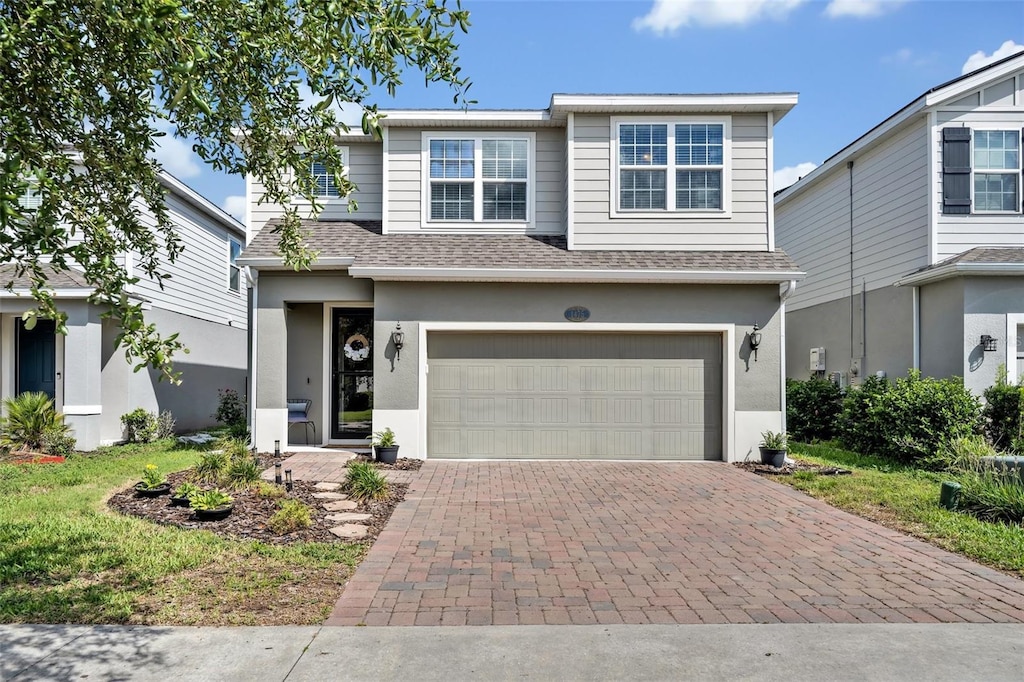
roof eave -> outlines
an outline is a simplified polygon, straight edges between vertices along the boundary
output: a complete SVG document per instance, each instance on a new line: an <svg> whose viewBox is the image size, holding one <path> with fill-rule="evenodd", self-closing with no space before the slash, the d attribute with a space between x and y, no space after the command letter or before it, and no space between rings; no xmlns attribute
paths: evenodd
<svg viewBox="0 0 1024 682"><path fill-rule="evenodd" d="M296 269L285 264L282 257L276 256L243 257L236 258L236 265L262 271L275 270L294 270ZM336 257L319 257L309 265L308 270L330 270L347 268L355 262L355 256L340 256Z"/></svg>
<svg viewBox="0 0 1024 682"><path fill-rule="evenodd" d="M593 269L521 268L437 268L357 266L349 268L349 273L352 277L386 281L483 281L506 282L607 282L612 283L635 282L688 283L727 283L776 284L804 278L805 273L798 271L721 271L629 269Z"/></svg>
<svg viewBox="0 0 1024 682"><path fill-rule="evenodd" d="M1024 275L1024 263L961 263L948 264L931 269L910 274L896 281L893 286L919 286L955 277L974 276L1019 276Z"/></svg>

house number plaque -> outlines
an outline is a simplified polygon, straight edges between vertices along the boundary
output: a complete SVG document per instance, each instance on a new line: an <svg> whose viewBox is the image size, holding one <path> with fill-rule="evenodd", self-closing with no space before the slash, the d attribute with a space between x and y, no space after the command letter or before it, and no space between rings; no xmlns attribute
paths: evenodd
<svg viewBox="0 0 1024 682"><path fill-rule="evenodd" d="M590 311L586 307L580 306L573 306L566 309L564 315L567 320L573 322L583 322L588 320L590 316Z"/></svg>

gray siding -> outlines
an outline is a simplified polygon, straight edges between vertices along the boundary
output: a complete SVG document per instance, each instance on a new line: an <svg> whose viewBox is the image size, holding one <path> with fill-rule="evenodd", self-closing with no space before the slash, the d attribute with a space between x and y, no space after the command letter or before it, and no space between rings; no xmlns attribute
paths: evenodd
<svg viewBox="0 0 1024 682"><path fill-rule="evenodd" d="M853 171L853 246L850 242L850 176L847 168L836 168L813 186L777 204L775 216L777 242L808 275L786 306L792 311L849 296L851 287L850 250L854 251L852 279L857 290L863 283L869 291L890 285L900 277L928 264L927 145L926 126L920 120L898 131L855 159Z"/></svg>
<svg viewBox="0 0 1024 682"><path fill-rule="evenodd" d="M379 220L382 216L382 144L378 142L345 140L339 144L349 149L348 176L357 186L357 190L348 198L335 199L324 202L324 209L319 218L325 220L337 220L356 219ZM250 209L248 232L253 235L269 221L278 218L284 210L278 205L257 203L264 193L264 187L250 177ZM357 211L349 212L349 199L353 199L358 206ZM309 206L308 202L297 201L293 204L307 210Z"/></svg>
<svg viewBox="0 0 1024 682"><path fill-rule="evenodd" d="M244 280L238 293L229 289L229 237L243 243L243 237L210 220L204 215L170 193L166 198L172 220L184 246L184 252L172 263L165 260L161 264L161 270L171 278L163 280L163 288L136 266L139 258L135 257L135 275L141 279L134 287L135 292L150 301L154 309L169 310L199 319L243 329L247 327L247 303ZM144 217L152 224L152 216L144 212Z"/></svg>
<svg viewBox="0 0 1024 682"><path fill-rule="evenodd" d="M767 250L768 192L767 116L763 114L732 115L732 179L731 194L732 214L731 218L713 219L686 218L683 214L666 214L657 218L612 218L611 175L614 171L611 156L611 118L606 115L579 115L575 116L575 130L573 170L575 176L573 194L575 248L583 249L636 249Z"/></svg>
<svg viewBox="0 0 1024 682"><path fill-rule="evenodd" d="M389 135L388 219L387 226L389 232L412 232L435 229L422 221L422 139L423 129L403 128L390 128ZM532 233L561 234L565 233L565 178L566 174L564 130L559 128L541 128L533 131L536 137L534 225L521 231ZM488 229L487 223L476 222L461 226L455 231L482 231ZM473 131L473 134L515 133L522 130L503 129L499 131ZM457 131L441 130L438 135L457 136ZM511 228L504 225L500 228L507 233Z"/></svg>

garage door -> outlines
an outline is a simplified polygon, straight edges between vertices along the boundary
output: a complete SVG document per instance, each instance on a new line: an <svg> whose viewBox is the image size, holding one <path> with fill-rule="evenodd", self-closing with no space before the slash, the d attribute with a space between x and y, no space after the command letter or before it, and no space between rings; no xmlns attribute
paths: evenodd
<svg viewBox="0 0 1024 682"><path fill-rule="evenodd" d="M428 456L450 458L516 458L675 459L721 459L721 388L722 340L717 334L612 334L580 333L480 334L432 332L428 336Z"/></svg>

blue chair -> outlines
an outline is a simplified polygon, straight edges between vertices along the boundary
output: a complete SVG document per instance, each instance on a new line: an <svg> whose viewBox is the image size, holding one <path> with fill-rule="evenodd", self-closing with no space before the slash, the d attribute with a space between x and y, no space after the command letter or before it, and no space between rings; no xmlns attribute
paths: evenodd
<svg viewBox="0 0 1024 682"><path fill-rule="evenodd" d="M289 433L292 426L296 424L303 424L305 428L306 444L309 444L308 431L309 427L312 426L314 442L316 438L316 429L315 422L309 419L308 412L312 401L307 399L287 399L288 419L288 427Z"/></svg>

